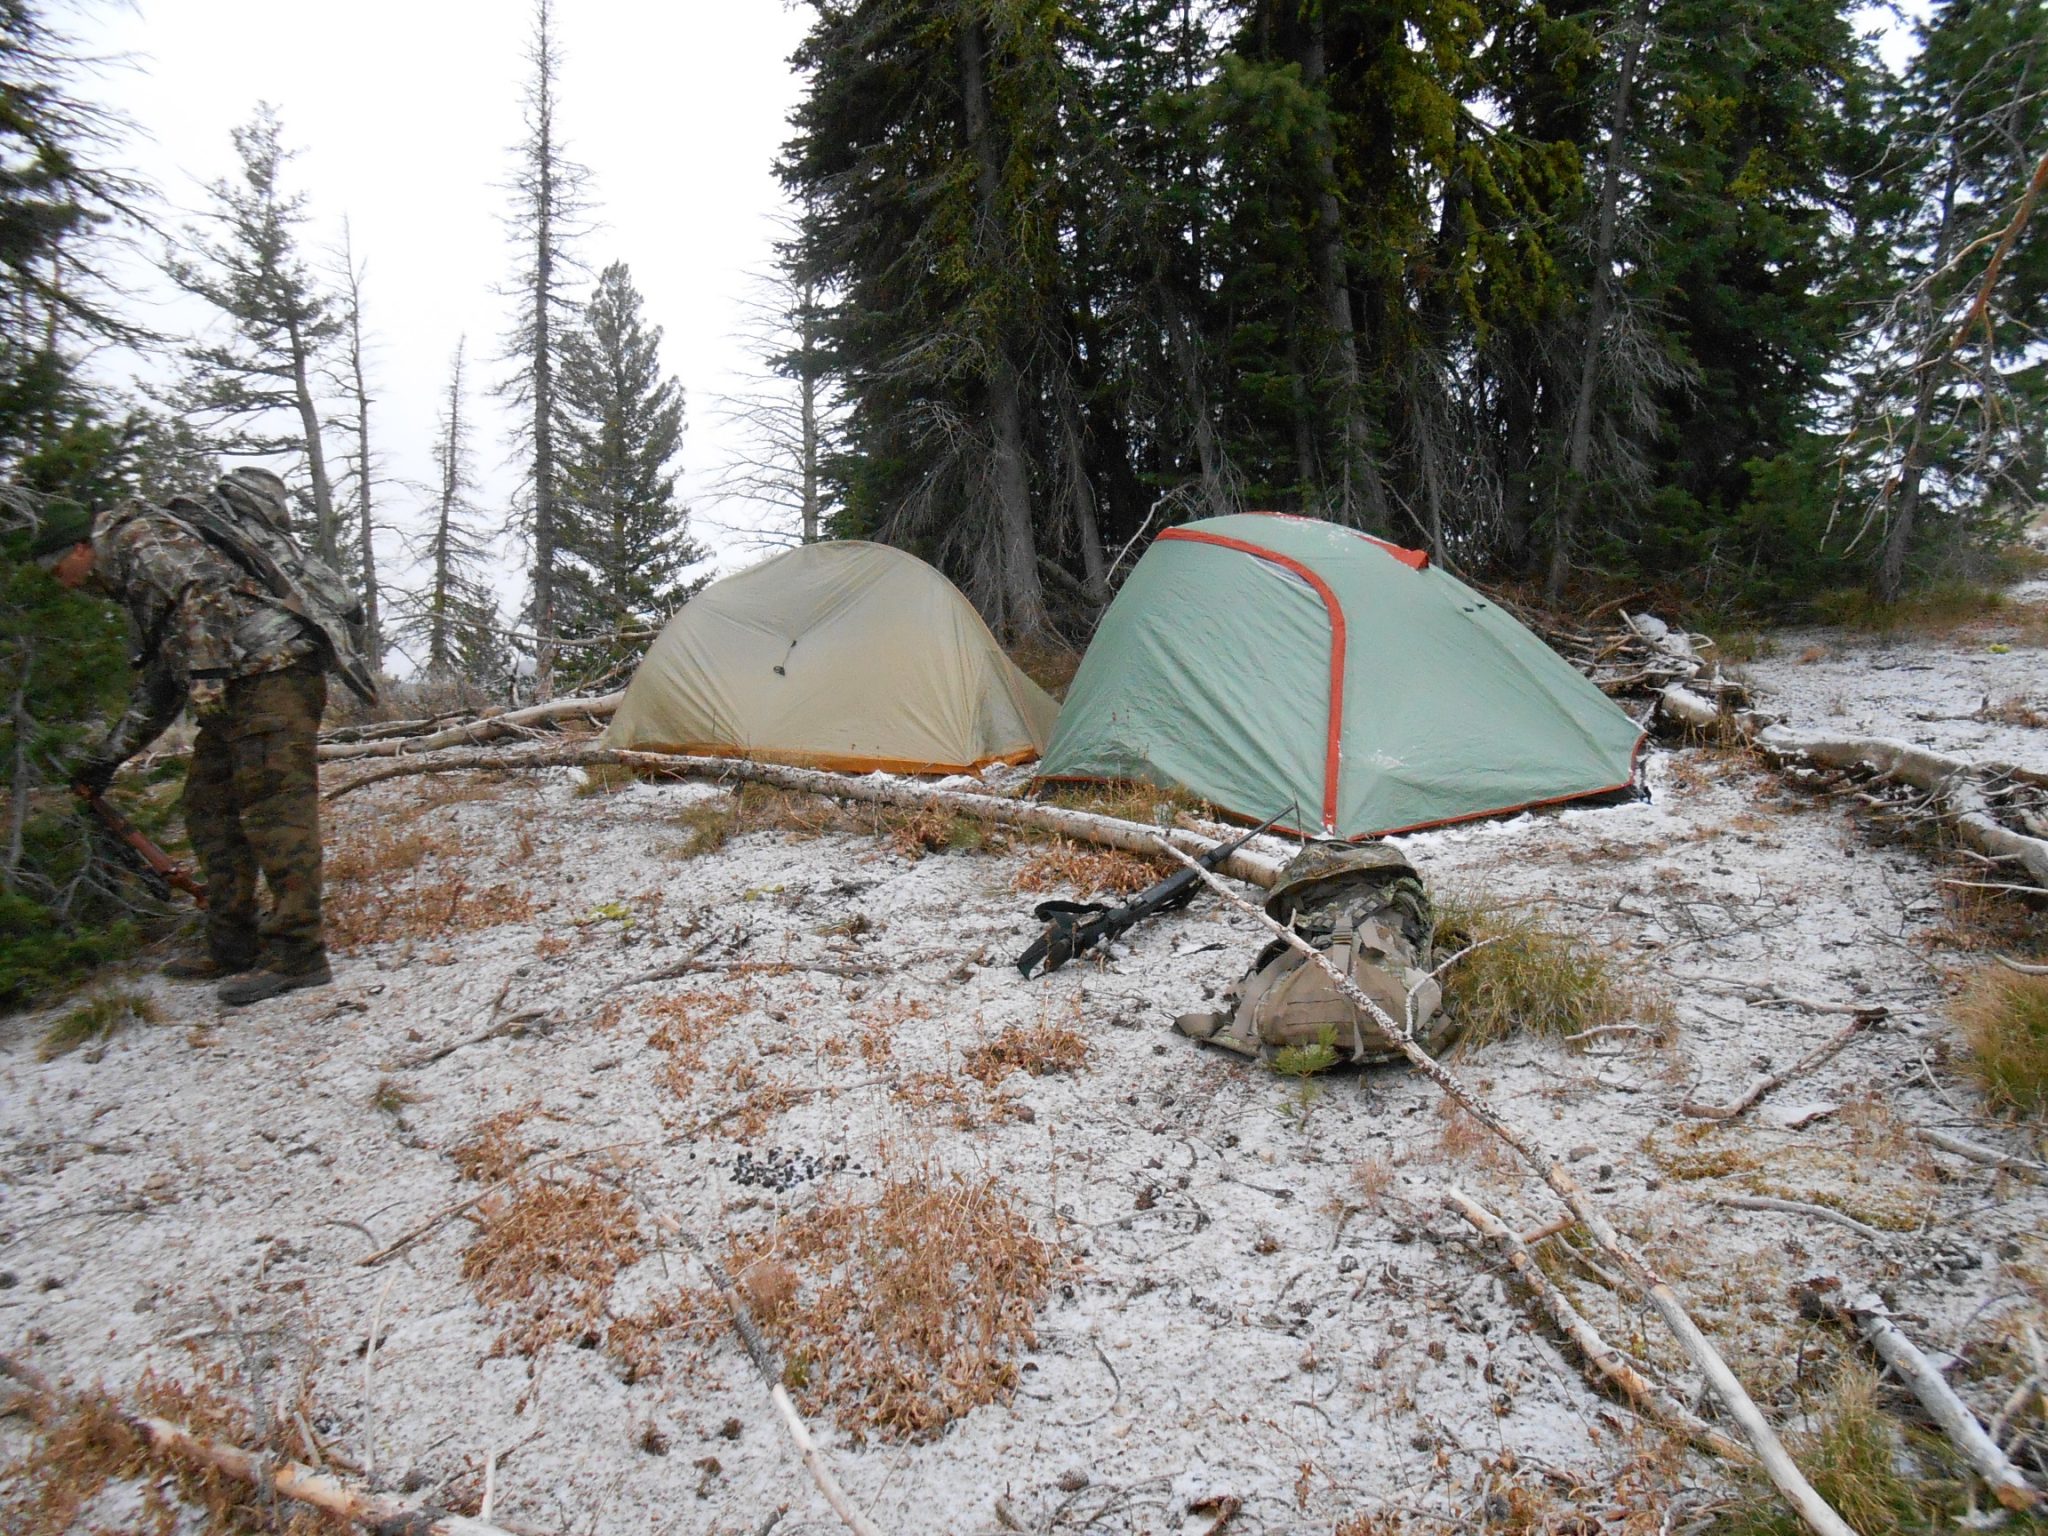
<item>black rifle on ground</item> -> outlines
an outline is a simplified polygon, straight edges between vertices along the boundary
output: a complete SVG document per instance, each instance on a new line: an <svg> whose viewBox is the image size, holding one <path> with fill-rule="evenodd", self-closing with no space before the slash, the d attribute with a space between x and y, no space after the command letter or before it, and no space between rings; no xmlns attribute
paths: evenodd
<svg viewBox="0 0 2048 1536"><path fill-rule="evenodd" d="M203 908L206 904L205 888L191 873L175 862L106 799L80 783L72 788L84 807L98 820L107 835L101 846L137 875L159 900L167 900L173 888L184 892Z"/></svg>
<svg viewBox="0 0 2048 1536"><path fill-rule="evenodd" d="M1113 940L1144 918L1187 905L1199 887L1199 876L1192 870L1183 868L1118 906L1057 900L1040 903L1032 914L1047 925L1038 939L1016 960L1019 971L1028 979L1043 961L1042 974L1050 973L1099 944ZM1281 819L1279 815L1228 843L1220 843L1198 857L1196 863L1211 871L1255 837L1271 829Z"/></svg>

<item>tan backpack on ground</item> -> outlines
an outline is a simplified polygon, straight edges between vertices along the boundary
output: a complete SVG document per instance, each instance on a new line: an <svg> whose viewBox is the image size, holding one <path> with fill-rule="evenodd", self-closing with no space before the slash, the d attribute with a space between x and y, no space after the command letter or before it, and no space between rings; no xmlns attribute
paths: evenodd
<svg viewBox="0 0 2048 1536"><path fill-rule="evenodd" d="M1296 929L1398 1024L1411 1020L1417 1041L1434 1053L1449 1034L1449 1021L1441 1012L1441 989L1429 973L1433 914L1420 878L1399 853L1385 845L1313 844L1288 865L1266 901L1269 914ZM1254 1057L1268 1050L1312 1045L1332 1035L1341 1057L1359 1065L1401 1059L1401 1051L1377 1020L1350 1000L1324 971L1283 941L1275 940L1227 994L1228 1012L1181 1015L1174 1027L1198 1041Z"/></svg>

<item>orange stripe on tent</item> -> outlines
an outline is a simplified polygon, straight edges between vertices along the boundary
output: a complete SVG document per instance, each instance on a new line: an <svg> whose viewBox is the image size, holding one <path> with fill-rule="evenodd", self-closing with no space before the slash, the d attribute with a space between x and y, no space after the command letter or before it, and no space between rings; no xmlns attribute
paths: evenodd
<svg viewBox="0 0 2048 1536"><path fill-rule="evenodd" d="M1341 530L1388 553L1400 563L1418 571L1427 568L1430 558L1427 552L1408 548L1354 529L1344 528ZM1265 511L1254 511L1244 514L1328 526L1323 520L1300 515Z"/></svg>
<svg viewBox="0 0 2048 1536"><path fill-rule="evenodd" d="M1293 558L1239 539L1174 526L1161 532L1157 539L1194 542L1227 548L1282 567L1304 580L1319 596L1325 607L1332 633L1322 816L1324 832L1335 836L1341 766L1342 722L1347 634L1343 610L1334 592L1317 573Z"/></svg>

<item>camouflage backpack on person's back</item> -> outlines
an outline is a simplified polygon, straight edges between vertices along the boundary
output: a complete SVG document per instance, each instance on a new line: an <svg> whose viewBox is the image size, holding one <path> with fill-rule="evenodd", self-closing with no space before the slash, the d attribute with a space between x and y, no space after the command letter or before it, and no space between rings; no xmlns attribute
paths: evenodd
<svg viewBox="0 0 2048 1536"><path fill-rule="evenodd" d="M223 476L206 499L175 495L163 509L230 557L307 625L321 645L323 662L365 703L376 704L378 695L374 674L363 659L365 612L360 599L344 578L323 560L303 548L291 534L284 482L267 470L244 467Z"/></svg>
<svg viewBox="0 0 2048 1536"><path fill-rule="evenodd" d="M1420 878L1398 851L1383 845L1312 844L1288 864L1267 898L1268 915L1293 927L1398 1024L1412 1017L1416 1041L1433 1053L1450 1034L1450 1021L1441 1012L1441 989L1431 976L1433 912ZM1229 1012L1181 1015L1174 1027L1198 1041L1247 1054L1313 1044L1334 1032L1334 1044L1344 1059L1361 1064L1400 1059L1400 1050L1377 1021L1345 995L1321 968L1283 941L1274 940L1228 993Z"/></svg>

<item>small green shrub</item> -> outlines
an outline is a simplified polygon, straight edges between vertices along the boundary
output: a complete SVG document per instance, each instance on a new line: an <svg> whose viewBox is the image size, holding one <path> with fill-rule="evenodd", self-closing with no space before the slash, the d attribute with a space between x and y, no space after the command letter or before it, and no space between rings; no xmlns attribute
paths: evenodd
<svg viewBox="0 0 2048 1536"><path fill-rule="evenodd" d="M2036 1117L2048 1116L2048 976L2029 975L1996 968L1981 971L1955 1005L1954 1014L1970 1050L1969 1068L1994 1106L2019 1114Z"/></svg>
<svg viewBox="0 0 2048 1536"><path fill-rule="evenodd" d="M46 1062L84 1046L100 1044L131 1024L154 1024L158 1018L156 1007L146 995L132 991L112 991L91 999L73 1009L50 1026L38 1046L38 1059Z"/></svg>
<svg viewBox="0 0 2048 1536"><path fill-rule="evenodd" d="M1271 1063L1276 1072L1296 1081L1296 1096L1292 1108L1297 1119L1305 1120L1321 1090L1314 1078L1334 1067L1340 1058L1336 1045L1338 1028L1333 1024L1324 1027L1316 1041L1309 1045L1283 1047L1276 1052Z"/></svg>
<svg viewBox="0 0 2048 1536"><path fill-rule="evenodd" d="M1481 1045L1518 1031L1561 1037L1631 1021L1662 1028L1670 1021L1669 1003L1626 984L1607 957L1578 937L1548 930L1530 913L1464 902L1453 896L1437 903L1435 947L1440 958L1471 949L1442 975L1446 1006L1457 1020L1464 1044Z"/></svg>

